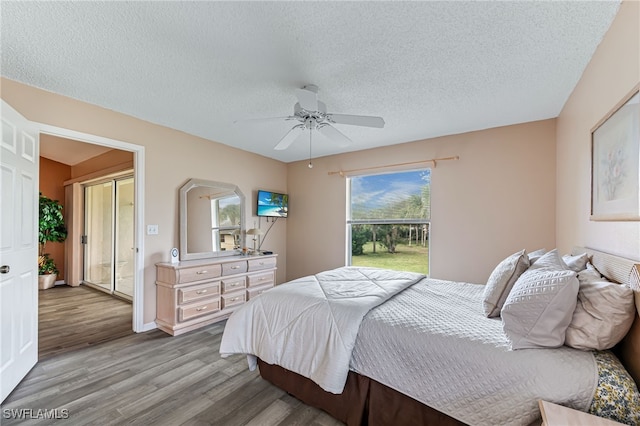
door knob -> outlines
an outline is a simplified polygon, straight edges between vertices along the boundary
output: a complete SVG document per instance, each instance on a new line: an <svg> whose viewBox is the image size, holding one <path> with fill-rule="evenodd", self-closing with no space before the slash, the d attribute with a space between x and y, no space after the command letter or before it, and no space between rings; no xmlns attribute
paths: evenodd
<svg viewBox="0 0 640 426"><path fill-rule="evenodd" d="M3 265L1 266L0 267L0 273L5 274L10 272L10 266L8 265Z"/></svg>

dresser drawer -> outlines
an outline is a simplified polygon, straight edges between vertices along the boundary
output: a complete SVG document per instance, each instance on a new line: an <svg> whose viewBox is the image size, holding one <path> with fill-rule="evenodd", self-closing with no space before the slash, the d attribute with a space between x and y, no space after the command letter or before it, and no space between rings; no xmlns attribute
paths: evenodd
<svg viewBox="0 0 640 426"><path fill-rule="evenodd" d="M267 285L260 287L250 288L246 291L247 295L247 300L251 300L262 294L264 292L274 287L271 285Z"/></svg>
<svg viewBox="0 0 640 426"><path fill-rule="evenodd" d="M221 276L221 267L218 263L217 265L205 265L193 267L185 268L181 269L177 271L178 277L177 283L184 283L203 280L217 278Z"/></svg>
<svg viewBox="0 0 640 426"><path fill-rule="evenodd" d="M236 305L243 304L246 300L246 292L242 291L244 292L233 293L221 296L222 304L222 310Z"/></svg>
<svg viewBox="0 0 640 426"><path fill-rule="evenodd" d="M253 287L260 286L268 284L272 286L274 285L274 277L275 275L273 271L263 273L248 275L247 277L248 283L248 287Z"/></svg>
<svg viewBox="0 0 640 426"><path fill-rule="evenodd" d="M220 294L220 285L219 281L214 283L211 283L193 286L187 288L183 288L178 290L178 303L183 304L191 302L196 300L218 295Z"/></svg>
<svg viewBox="0 0 640 426"><path fill-rule="evenodd" d="M246 287L246 276L237 277L228 279L222 279L222 294L228 293L242 289Z"/></svg>
<svg viewBox="0 0 640 426"><path fill-rule="evenodd" d="M210 299L208 300L204 300L199 303L181 307L178 308L178 313L179 321L186 321L193 318L216 312L220 310L220 303L219 299Z"/></svg>
<svg viewBox="0 0 640 426"><path fill-rule="evenodd" d="M239 261L237 262L230 262L222 264L222 275L231 275L243 273L247 272L247 261Z"/></svg>
<svg viewBox="0 0 640 426"><path fill-rule="evenodd" d="M268 258L264 258L252 259L248 260L248 270L249 272L258 270L276 268L276 257L270 257Z"/></svg>

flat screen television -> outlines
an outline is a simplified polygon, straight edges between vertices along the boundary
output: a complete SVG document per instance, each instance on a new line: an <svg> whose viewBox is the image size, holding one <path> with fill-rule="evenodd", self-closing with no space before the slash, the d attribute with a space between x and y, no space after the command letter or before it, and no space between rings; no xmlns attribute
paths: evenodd
<svg viewBox="0 0 640 426"><path fill-rule="evenodd" d="M257 199L257 216L285 218L288 216L288 195L279 193L262 190L259 189Z"/></svg>

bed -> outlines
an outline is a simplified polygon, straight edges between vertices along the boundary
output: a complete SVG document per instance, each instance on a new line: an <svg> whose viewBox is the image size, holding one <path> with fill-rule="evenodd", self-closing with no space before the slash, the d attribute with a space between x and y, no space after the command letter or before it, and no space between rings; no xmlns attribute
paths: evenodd
<svg viewBox="0 0 640 426"><path fill-rule="evenodd" d="M385 271L339 268L282 285L262 295L229 319L222 339L220 351L223 356L239 353L248 354L250 369L259 366L261 376L306 403L326 411L337 419L349 425L434 424L539 424L538 400L543 399L587 412L595 402L594 394L602 387L601 367L613 359L609 351L588 351L569 348L512 350L504 333L501 318L485 318L479 307L485 286L428 279L407 273L391 276ZM634 262L590 249L574 248L573 253L588 253L591 262L603 275L616 282L629 282L630 271L639 272ZM635 310L633 325L615 351L637 384L640 377L640 318ZM359 274L374 277L371 281L358 279ZM331 281L331 285L316 283L317 279ZM327 322L337 329L327 333ZM626 388L635 387L630 377ZM636 290L636 306L640 304ZM279 303L268 304L270 298Z"/></svg>

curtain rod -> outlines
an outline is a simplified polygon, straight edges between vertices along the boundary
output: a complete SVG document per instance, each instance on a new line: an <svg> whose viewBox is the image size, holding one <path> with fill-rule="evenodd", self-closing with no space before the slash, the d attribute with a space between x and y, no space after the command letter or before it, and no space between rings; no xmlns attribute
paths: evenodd
<svg viewBox="0 0 640 426"><path fill-rule="evenodd" d="M332 171L328 172L328 175L333 175L337 174L343 177L349 173L387 168L410 165L429 163L429 162L433 163L433 168L437 167L437 161L459 160L459 156L453 156L451 157L437 158L419 161L411 162L400 163L382 166L354 169L348 170Z"/></svg>

